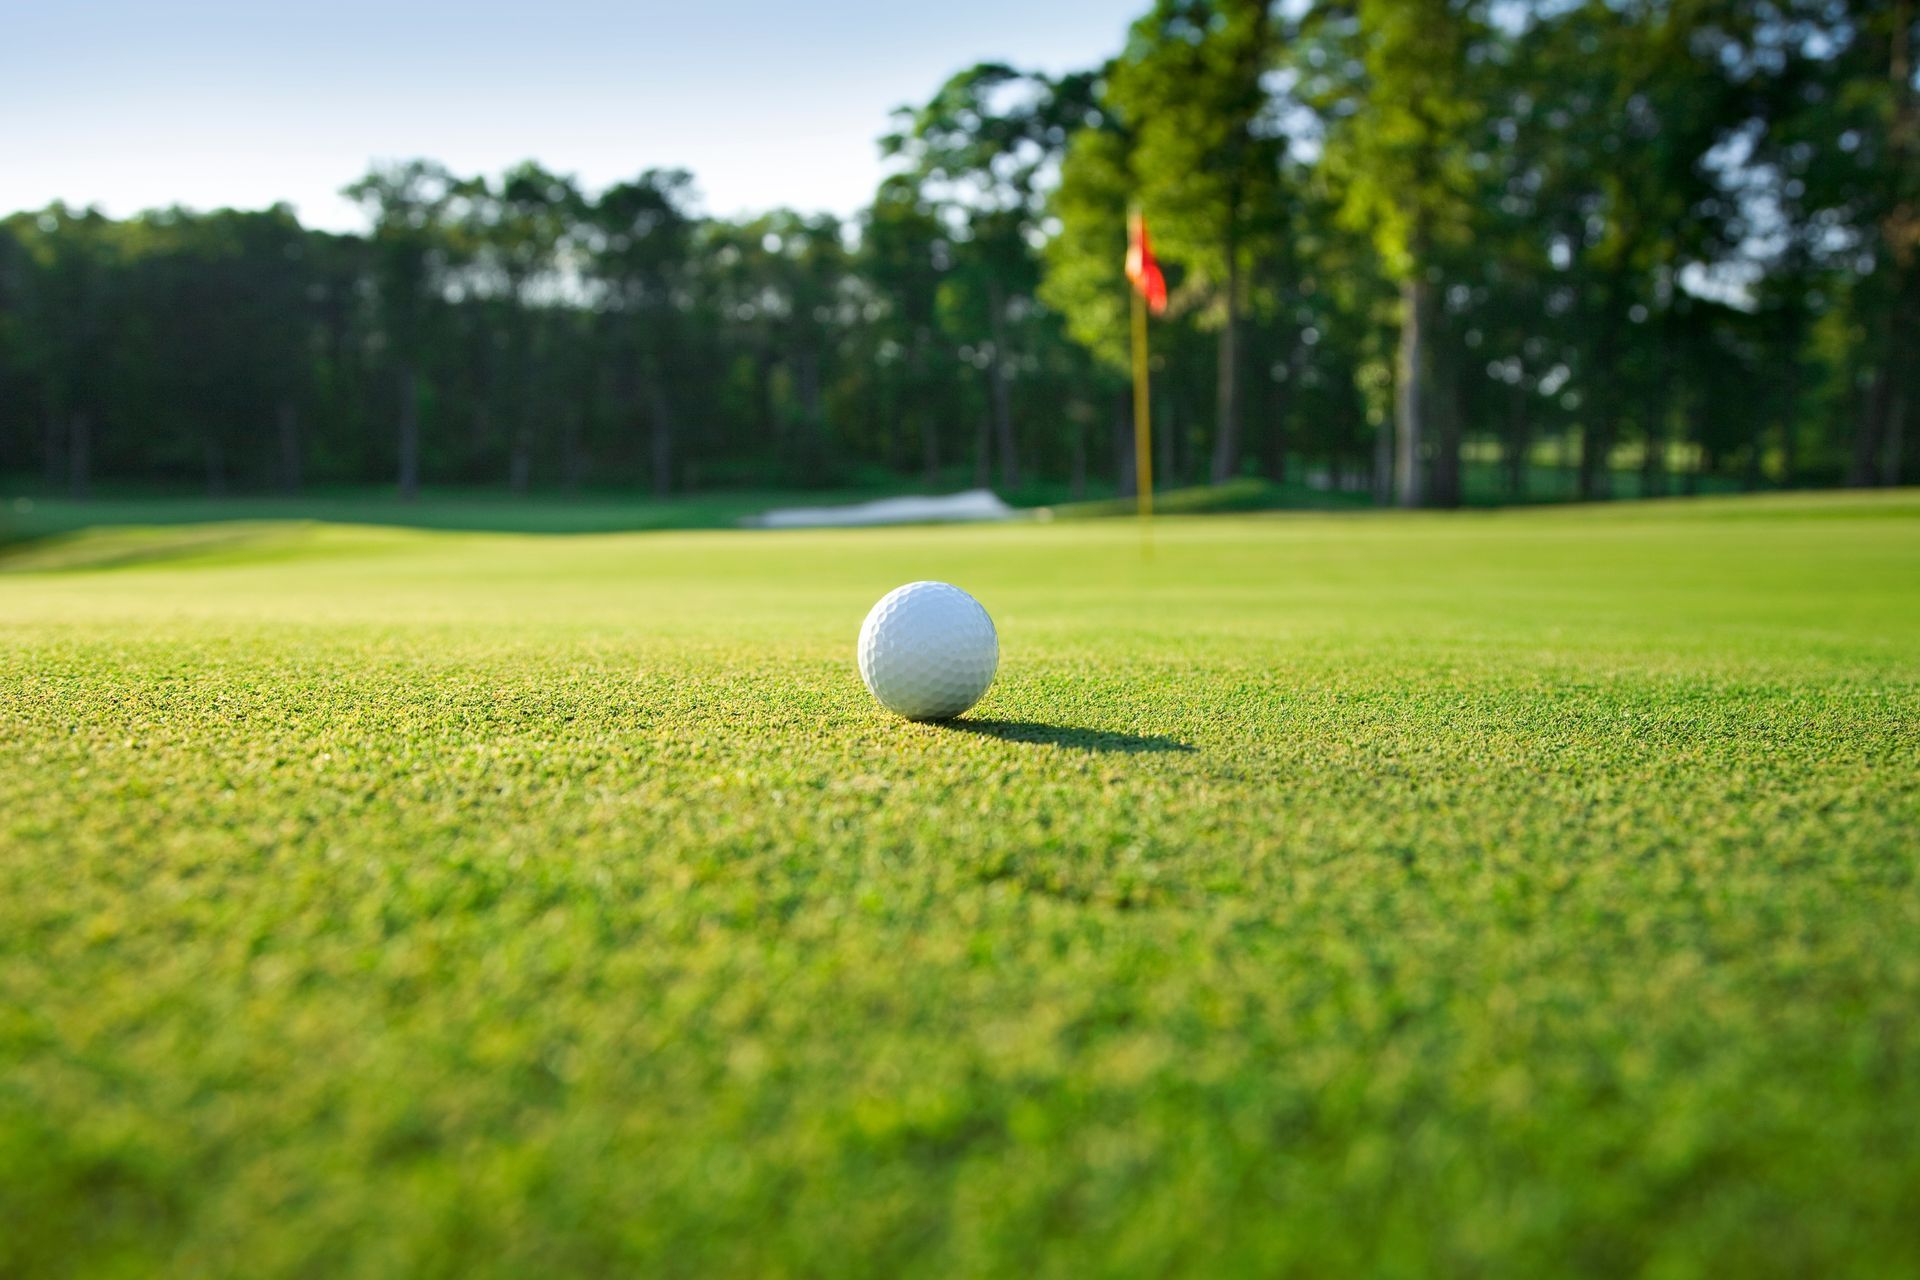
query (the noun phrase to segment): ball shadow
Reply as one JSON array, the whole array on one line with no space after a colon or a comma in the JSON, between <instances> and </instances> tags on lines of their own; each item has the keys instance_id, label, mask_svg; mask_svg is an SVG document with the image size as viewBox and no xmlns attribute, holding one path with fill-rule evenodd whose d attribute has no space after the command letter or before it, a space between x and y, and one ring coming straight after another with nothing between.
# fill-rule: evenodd
<instances>
[{"instance_id":1,"label":"ball shadow","mask_svg":"<svg viewBox=\"0 0 1920 1280\"><path fill-rule=\"evenodd\" d=\"M1057 746L1093 752L1134 754L1145 753L1193 753L1196 747L1164 735L1146 735L1035 722L991 719L955 719L937 723L936 727L946 731L972 734L1012 742Z\"/></svg>"}]
</instances>

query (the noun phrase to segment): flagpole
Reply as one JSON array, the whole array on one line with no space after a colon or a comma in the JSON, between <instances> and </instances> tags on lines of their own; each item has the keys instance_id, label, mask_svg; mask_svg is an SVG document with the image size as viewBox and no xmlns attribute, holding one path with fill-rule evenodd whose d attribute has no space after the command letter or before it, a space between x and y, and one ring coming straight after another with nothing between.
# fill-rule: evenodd
<instances>
[{"instance_id":1,"label":"flagpole","mask_svg":"<svg viewBox=\"0 0 1920 1280\"><path fill-rule=\"evenodd\" d=\"M1136 486L1138 514L1143 521L1150 519L1153 505L1153 487L1151 447L1148 354L1147 303L1141 289L1130 288L1132 303L1132 352L1133 374L1134 438L1136 458Z\"/></svg>"}]
</instances>

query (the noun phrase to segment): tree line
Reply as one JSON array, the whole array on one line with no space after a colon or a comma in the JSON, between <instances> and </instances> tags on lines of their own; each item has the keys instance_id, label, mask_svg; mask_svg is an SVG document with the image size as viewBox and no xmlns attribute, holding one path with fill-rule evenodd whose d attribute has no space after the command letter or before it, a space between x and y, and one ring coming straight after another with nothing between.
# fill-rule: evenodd
<instances>
[{"instance_id":1,"label":"tree line","mask_svg":"<svg viewBox=\"0 0 1920 1280\"><path fill-rule=\"evenodd\" d=\"M346 189L368 216L364 235L306 229L289 209L151 212L122 220L57 204L0 220L0 469L78 496L109 480L290 493L313 483L537 488L825 485L882 479L1125 493L1133 486L1124 258L1128 208L1143 210L1170 281L1171 307L1153 327L1157 479L1177 486L1256 474L1418 506L1540 496L1542 461L1563 465L1566 494L1688 492L1710 478L1753 486L1911 482L1920 375L1920 116L1914 0L1158 0L1106 66L1055 77L990 63L962 70L881 139L890 174L855 219L782 210L736 220L702 215L690 173L657 168L596 192L530 161L500 175L464 176L425 160L376 167Z\"/></svg>"}]
</instances>

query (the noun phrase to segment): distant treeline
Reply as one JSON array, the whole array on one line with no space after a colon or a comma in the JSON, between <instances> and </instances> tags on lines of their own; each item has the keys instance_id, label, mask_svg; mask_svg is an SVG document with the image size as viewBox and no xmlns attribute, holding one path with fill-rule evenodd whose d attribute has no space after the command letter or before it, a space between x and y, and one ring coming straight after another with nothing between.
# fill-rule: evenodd
<instances>
[{"instance_id":1,"label":"distant treeline","mask_svg":"<svg viewBox=\"0 0 1920 1280\"><path fill-rule=\"evenodd\" d=\"M122 221L57 205L0 221L0 471L80 495L108 479L250 490L353 483L652 488L834 483L872 474L1130 489L1125 212L1142 207L1171 282L1172 307L1153 327L1159 482L1179 485L1257 472L1437 506L1461 500L1463 457L1483 460L1516 497L1542 451L1574 461L1580 493L1681 491L1708 474L1758 485L1898 482L1917 473L1909 441L1920 406L1920 120L1914 0L1374 0L1270 6L1257 0L1161 0L1106 67L1056 78L985 64L959 73L881 141L894 172L854 221L782 210L737 222L700 215L690 175L661 169L594 193L531 162L497 177L460 176L426 161L377 168L347 189L370 218L364 236L306 230L289 211L157 211Z\"/></svg>"}]
</instances>

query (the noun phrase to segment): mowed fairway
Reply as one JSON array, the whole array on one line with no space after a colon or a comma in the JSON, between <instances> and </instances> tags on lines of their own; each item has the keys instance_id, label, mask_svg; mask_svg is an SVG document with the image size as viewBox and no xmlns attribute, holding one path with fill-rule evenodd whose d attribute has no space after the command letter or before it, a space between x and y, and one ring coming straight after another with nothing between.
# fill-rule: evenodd
<instances>
[{"instance_id":1,"label":"mowed fairway","mask_svg":"<svg viewBox=\"0 0 1920 1280\"><path fill-rule=\"evenodd\" d=\"M1224 518L1159 524L1149 559L1128 523L829 533L510 536L274 525L87 534L0 562L0 886L0 1273L277 1276L1897 1275L1920 1267L1920 498L1911 493L1486 515ZM1001 627L1002 676L970 724L911 726L878 711L852 671L853 640L868 605L896 584L944 577L979 595Z\"/></svg>"}]
</instances>

